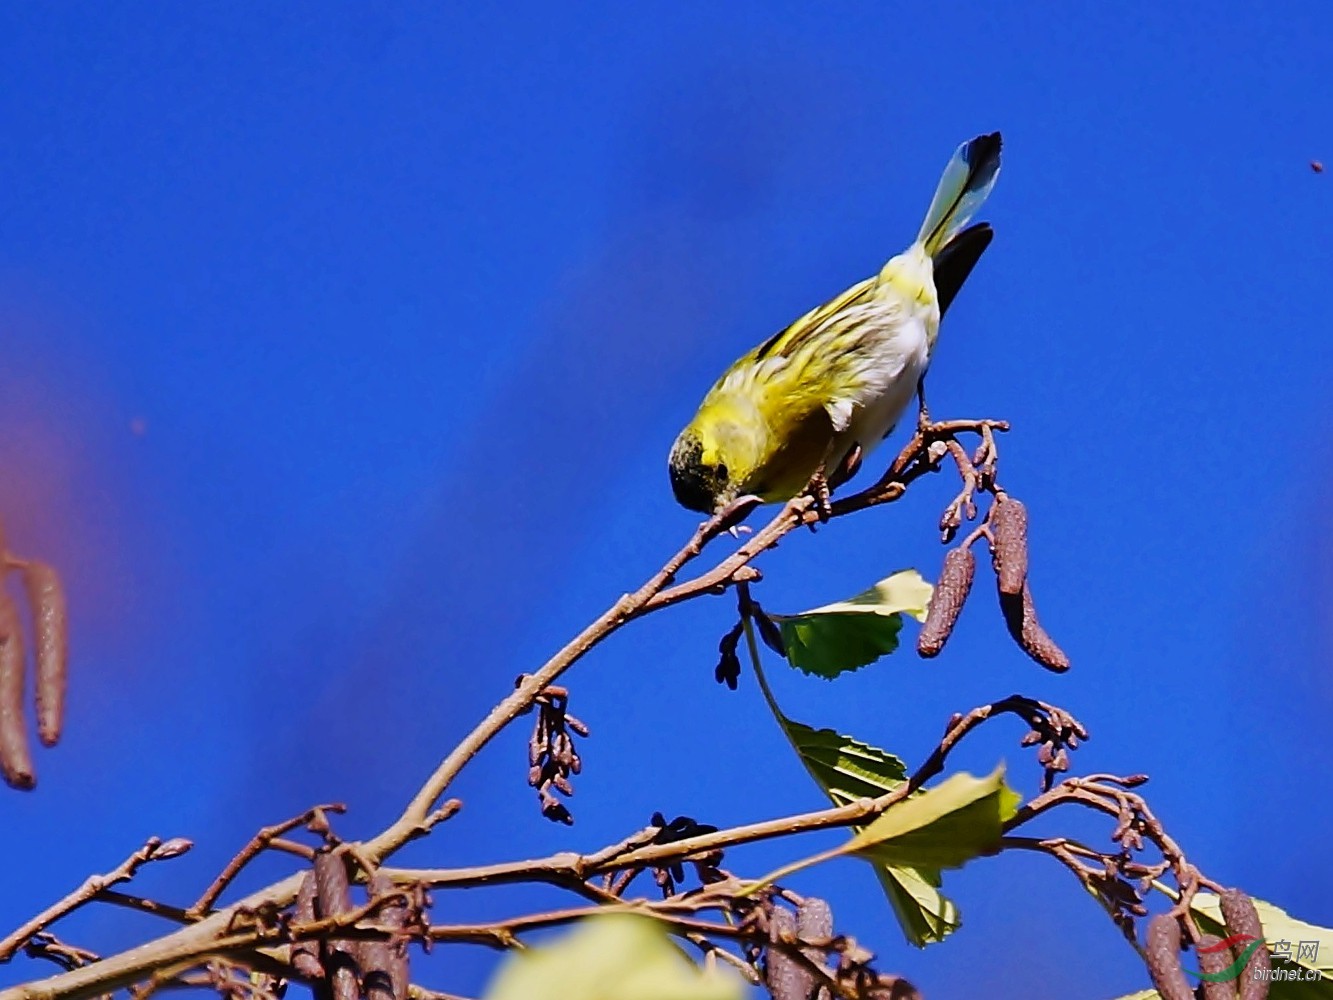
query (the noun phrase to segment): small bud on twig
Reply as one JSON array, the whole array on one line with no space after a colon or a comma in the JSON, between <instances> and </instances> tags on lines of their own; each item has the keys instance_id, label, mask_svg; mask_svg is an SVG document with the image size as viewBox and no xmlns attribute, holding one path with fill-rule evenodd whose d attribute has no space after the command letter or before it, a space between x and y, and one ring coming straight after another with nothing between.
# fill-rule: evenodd
<instances>
[{"instance_id":1,"label":"small bud on twig","mask_svg":"<svg viewBox=\"0 0 1333 1000\"><path fill-rule=\"evenodd\" d=\"M833 917L828 902L818 897L806 897L799 905L797 911L797 929L803 939L810 941L828 938L833 935Z\"/></svg>"},{"instance_id":2,"label":"small bud on twig","mask_svg":"<svg viewBox=\"0 0 1333 1000\"><path fill-rule=\"evenodd\" d=\"M181 837L175 837L164 842L155 847L150 854L148 860L153 861L165 860L183 855L193 848L193 842L187 838Z\"/></svg>"},{"instance_id":3,"label":"small bud on twig","mask_svg":"<svg viewBox=\"0 0 1333 1000\"><path fill-rule=\"evenodd\" d=\"M930 599L925 622L918 636L917 650L920 656L929 658L938 655L947 643L972 586L975 570L975 557L969 548L961 547L951 550L946 554L938 583Z\"/></svg>"}]
</instances>

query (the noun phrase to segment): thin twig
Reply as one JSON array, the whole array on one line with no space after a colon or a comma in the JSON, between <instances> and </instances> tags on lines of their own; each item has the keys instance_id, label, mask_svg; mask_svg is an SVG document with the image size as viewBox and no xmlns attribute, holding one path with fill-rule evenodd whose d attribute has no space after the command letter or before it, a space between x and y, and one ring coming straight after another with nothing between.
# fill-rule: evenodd
<instances>
[{"instance_id":1,"label":"thin twig","mask_svg":"<svg viewBox=\"0 0 1333 1000\"><path fill-rule=\"evenodd\" d=\"M198 918L191 915L187 910L155 900L118 891L106 889L97 894L97 902L110 904L151 914L181 924L189 924L195 922Z\"/></svg>"},{"instance_id":2,"label":"thin twig","mask_svg":"<svg viewBox=\"0 0 1333 1000\"><path fill-rule=\"evenodd\" d=\"M282 835L300 826L307 825L329 812L340 814L346 812L346 806L338 802L313 807L296 816L277 824L261 828L233 858L196 902L186 911L192 920L200 918L209 911L225 889L240 873L248 863L270 846Z\"/></svg>"},{"instance_id":3,"label":"thin twig","mask_svg":"<svg viewBox=\"0 0 1333 1000\"><path fill-rule=\"evenodd\" d=\"M360 846L359 853L372 867L452 813L450 804L437 810L436 804L457 775L502 729L532 706L536 697L597 644L634 619L678 602L722 590L733 583L758 577L748 564L794 529L821 519L811 496L803 495L788 502L765 526L717 566L684 583L673 584L679 571L738 519L736 511L704 522L675 554L635 592L625 594L492 709L438 764L396 820L378 835ZM79 1000L132 984L165 963L254 947L255 941L227 934L235 917L242 912L288 908L294 900L302 878L298 873L279 881L203 919L132 950L105 958L93 968L79 969L39 982L0 991L0 1000L47 1000L59 993L63 1000ZM833 504L833 517L898 499L909 483L938 465L931 446L958 433L1008 429L998 421L960 421L934 425L926 436L918 434L875 486ZM857 822L888 807L915 788L911 782L879 799L739 828L734 832L738 843ZM606 867L629 868L659 859L712 850L728 841L718 833L670 844L646 845L627 852ZM561 884L569 884L568 874L561 874Z\"/></svg>"},{"instance_id":4,"label":"thin twig","mask_svg":"<svg viewBox=\"0 0 1333 1000\"><path fill-rule=\"evenodd\" d=\"M110 872L89 877L76 889L22 925L0 942L0 962L8 961L25 942L36 933L43 930L71 912L92 901L102 892L111 886L131 879L143 864L158 859L157 853L163 842L158 837L153 837Z\"/></svg>"}]
</instances>

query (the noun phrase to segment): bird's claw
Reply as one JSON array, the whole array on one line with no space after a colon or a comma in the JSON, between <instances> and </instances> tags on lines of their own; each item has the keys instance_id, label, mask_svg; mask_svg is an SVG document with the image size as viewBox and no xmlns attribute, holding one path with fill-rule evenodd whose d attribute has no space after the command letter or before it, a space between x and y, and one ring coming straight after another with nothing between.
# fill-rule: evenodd
<instances>
[{"instance_id":1,"label":"bird's claw","mask_svg":"<svg viewBox=\"0 0 1333 1000\"><path fill-rule=\"evenodd\" d=\"M821 467L812 477L809 487L815 501L815 509L819 517L820 522L827 522L832 514L831 501L830 503L831 492L828 478Z\"/></svg>"},{"instance_id":2,"label":"bird's claw","mask_svg":"<svg viewBox=\"0 0 1333 1000\"><path fill-rule=\"evenodd\" d=\"M719 531L725 531L735 539L742 531L749 532L750 528L744 526L740 523L756 508L764 503L760 497L751 494L747 494L734 499L721 508L705 525L716 524Z\"/></svg>"}]
</instances>

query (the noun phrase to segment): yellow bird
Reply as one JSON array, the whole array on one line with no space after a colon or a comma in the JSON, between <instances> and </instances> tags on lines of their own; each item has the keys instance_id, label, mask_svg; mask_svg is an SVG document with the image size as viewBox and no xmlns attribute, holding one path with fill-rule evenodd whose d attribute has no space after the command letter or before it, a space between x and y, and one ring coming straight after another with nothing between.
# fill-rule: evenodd
<instances>
[{"instance_id":1,"label":"yellow bird","mask_svg":"<svg viewBox=\"0 0 1333 1000\"><path fill-rule=\"evenodd\" d=\"M675 440L668 462L675 499L691 510L713 514L741 496L754 495L766 502L784 502L802 492L818 474L835 481L850 475L861 458L893 430L918 389L931 359L941 317L993 237L986 223L964 228L993 188L1000 168L1001 136L994 132L961 144L945 169L916 240L905 251L889 260L878 273L812 310L734 363L708 392L694 418Z\"/></svg>"}]
</instances>

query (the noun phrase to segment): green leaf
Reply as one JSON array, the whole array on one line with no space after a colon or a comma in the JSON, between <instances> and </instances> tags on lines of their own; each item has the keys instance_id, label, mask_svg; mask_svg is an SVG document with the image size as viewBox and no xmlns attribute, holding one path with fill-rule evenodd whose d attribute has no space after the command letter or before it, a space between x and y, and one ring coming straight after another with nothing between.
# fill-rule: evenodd
<instances>
[{"instance_id":1,"label":"green leaf","mask_svg":"<svg viewBox=\"0 0 1333 1000\"><path fill-rule=\"evenodd\" d=\"M841 673L863 667L898 648L903 612L923 621L933 588L916 570L905 570L894 574L854 597L790 616L773 616L781 631L790 664L807 673L831 679Z\"/></svg>"},{"instance_id":2,"label":"green leaf","mask_svg":"<svg viewBox=\"0 0 1333 1000\"><path fill-rule=\"evenodd\" d=\"M1003 823L1015 815L1021 797L1004 783L1004 767L1000 766L983 779L967 774L955 774L938 786L922 791L890 809L856 833L849 846L864 857L887 864L934 868L955 868L992 849L1001 838Z\"/></svg>"},{"instance_id":3,"label":"green leaf","mask_svg":"<svg viewBox=\"0 0 1333 1000\"><path fill-rule=\"evenodd\" d=\"M513 954L501 967L485 996L485 1000L742 1000L744 993L740 979L720 970L700 970L673 944L660 924L649 918L623 914L589 917L556 942Z\"/></svg>"},{"instance_id":4,"label":"green leaf","mask_svg":"<svg viewBox=\"0 0 1333 1000\"><path fill-rule=\"evenodd\" d=\"M1254 904L1259 915L1275 972L1280 969L1291 970L1286 974L1298 977L1294 980L1275 980L1270 983L1269 1000L1326 1000L1333 997L1333 929L1313 925L1293 917L1277 906L1255 899ZM1201 892L1194 897L1191 907L1203 930L1225 937L1226 933L1218 895ZM1311 981L1300 980L1304 970L1316 970L1321 978ZM1279 942L1289 943L1288 956L1284 957L1272 947ZM1306 949L1299 948L1302 942L1306 943Z\"/></svg>"},{"instance_id":5,"label":"green leaf","mask_svg":"<svg viewBox=\"0 0 1333 1000\"><path fill-rule=\"evenodd\" d=\"M894 789L907 779L906 765L901 759L878 748L826 728L817 730L781 715L779 721L806 768L836 805L844 805L865 798L876 798Z\"/></svg>"},{"instance_id":6,"label":"green leaf","mask_svg":"<svg viewBox=\"0 0 1333 1000\"><path fill-rule=\"evenodd\" d=\"M908 940L917 947L939 942L961 926L961 916L956 905L938 890L942 880L939 869L919 868L874 864L876 874Z\"/></svg>"},{"instance_id":7,"label":"green leaf","mask_svg":"<svg viewBox=\"0 0 1333 1000\"><path fill-rule=\"evenodd\" d=\"M835 805L844 805L865 798L876 798L891 791L907 779L907 768L901 759L879 748L829 729L814 729L779 713L774 705L775 716L807 770ZM941 941L960 926L961 918L956 905L939 891L942 876L938 867L875 863L876 873L907 939L918 947Z\"/></svg>"}]
</instances>

